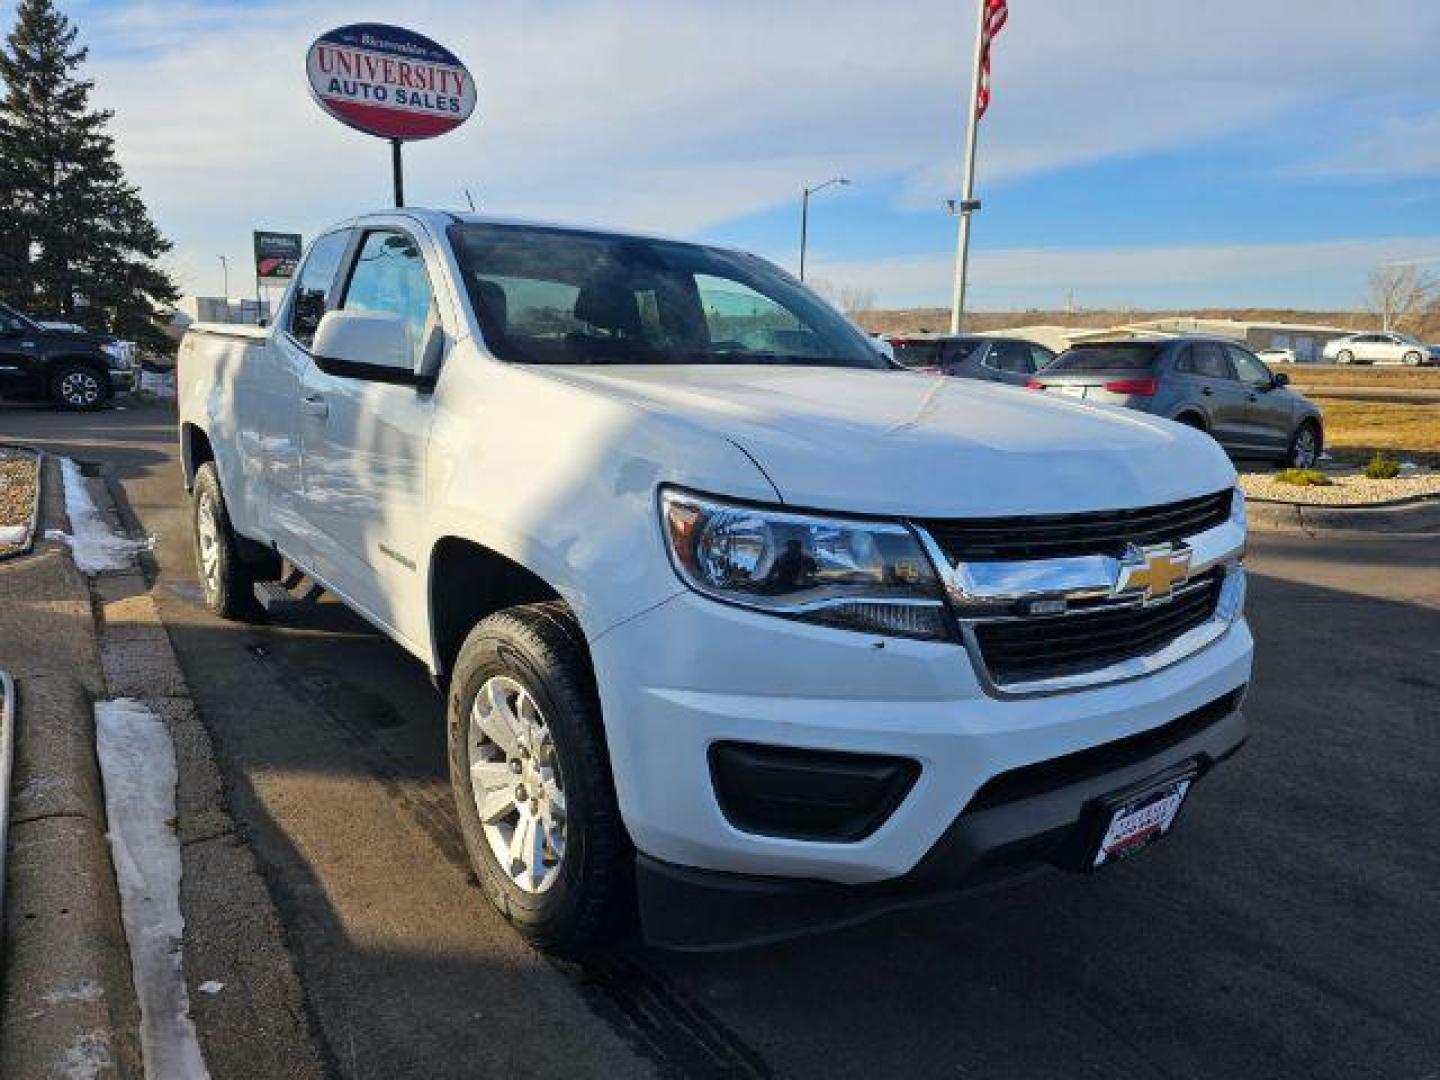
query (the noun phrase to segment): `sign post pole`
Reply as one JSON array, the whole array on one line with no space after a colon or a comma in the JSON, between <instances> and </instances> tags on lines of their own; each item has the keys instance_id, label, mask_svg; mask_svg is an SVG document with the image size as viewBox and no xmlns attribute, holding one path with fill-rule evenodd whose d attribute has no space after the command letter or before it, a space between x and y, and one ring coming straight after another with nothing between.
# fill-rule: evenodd
<instances>
[{"instance_id":1,"label":"sign post pole","mask_svg":"<svg viewBox=\"0 0 1440 1080\"><path fill-rule=\"evenodd\" d=\"M391 139L394 198L395 208L400 208L404 206L404 183L403 179L402 140L397 138Z\"/></svg>"}]
</instances>

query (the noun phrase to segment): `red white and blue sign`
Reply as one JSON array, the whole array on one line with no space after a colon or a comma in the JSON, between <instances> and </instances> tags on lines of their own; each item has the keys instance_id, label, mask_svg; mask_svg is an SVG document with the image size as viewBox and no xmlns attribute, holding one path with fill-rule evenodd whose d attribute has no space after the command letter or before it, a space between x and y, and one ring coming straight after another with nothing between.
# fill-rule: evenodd
<instances>
[{"instance_id":1,"label":"red white and blue sign","mask_svg":"<svg viewBox=\"0 0 1440 1080\"><path fill-rule=\"evenodd\" d=\"M431 138L449 132L469 118L475 109L477 94L473 77L453 53L423 35L399 27L370 23L339 27L321 36L311 45L307 58L307 73L313 96L326 112L349 126L381 138L406 141Z\"/></svg>"}]
</instances>

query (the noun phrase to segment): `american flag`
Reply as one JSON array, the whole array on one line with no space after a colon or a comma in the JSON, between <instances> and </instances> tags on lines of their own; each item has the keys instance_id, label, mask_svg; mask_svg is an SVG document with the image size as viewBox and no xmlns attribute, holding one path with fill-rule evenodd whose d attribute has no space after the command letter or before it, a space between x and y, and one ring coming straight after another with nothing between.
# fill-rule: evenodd
<instances>
[{"instance_id":1,"label":"american flag","mask_svg":"<svg viewBox=\"0 0 1440 1080\"><path fill-rule=\"evenodd\" d=\"M989 104L991 96L990 81L990 54L992 39L1005 27L1008 17L1008 9L1006 0L983 0L984 6L981 33L980 75L976 99L976 113L977 119L984 116Z\"/></svg>"}]
</instances>

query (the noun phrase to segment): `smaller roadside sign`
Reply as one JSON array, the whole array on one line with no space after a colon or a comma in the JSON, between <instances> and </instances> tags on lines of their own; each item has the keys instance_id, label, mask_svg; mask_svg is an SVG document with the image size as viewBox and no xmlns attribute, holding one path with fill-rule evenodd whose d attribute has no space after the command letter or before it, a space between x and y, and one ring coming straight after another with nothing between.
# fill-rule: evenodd
<instances>
[{"instance_id":1,"label":"smaller roadside sign","mask_svg":"<svg viewBox=\"0 0 1440 1080\"><path fill-rule=\"evenodd\" d=\"M261 281L287 281L295 275L301 257L303 244L301 234L296 234L257 230L253 232L256 275Z\"/></svg>"}]
</instances>

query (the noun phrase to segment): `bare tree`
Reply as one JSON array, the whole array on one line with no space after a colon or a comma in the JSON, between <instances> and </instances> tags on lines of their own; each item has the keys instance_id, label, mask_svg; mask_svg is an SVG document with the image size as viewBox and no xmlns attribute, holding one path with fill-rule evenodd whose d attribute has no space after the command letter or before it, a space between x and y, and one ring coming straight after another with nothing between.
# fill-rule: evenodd
<instances>
[{"instance_id":1,"label":"bare tree","mask_svg":"<svg viewBox=\"0 0 1440 1080\"><path fill-rule=\"evenodd\" d=\"M1369 274L1366 308L1380 319L1381 330L1389 331L1417 322L1440 296L1440 281L1432 274L1423 272L1414 264L1386 264L1376 268Z\"/></svg>"},{"instance_id":2,"label":"bare tree","mask_svg":"<svg viewBox=\"0 0 1440 1080\"><path fill-rule=\"evenodd\" d=\"M873 310L875 305L875 291L871 288L854 284L846 284L839 287L837 301L840 308L849 316L853 318L863 312Z\"/></svg>"}]
</instances>

